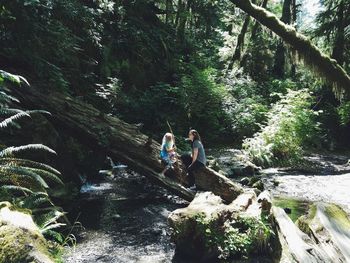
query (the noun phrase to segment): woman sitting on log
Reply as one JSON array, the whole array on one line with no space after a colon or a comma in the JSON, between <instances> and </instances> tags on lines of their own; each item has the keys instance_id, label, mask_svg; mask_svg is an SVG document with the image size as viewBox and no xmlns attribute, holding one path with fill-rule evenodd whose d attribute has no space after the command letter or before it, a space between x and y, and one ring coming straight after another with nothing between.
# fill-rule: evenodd
<instances>
[{"instance_id":1,"label":"woman sitting on log","mask_svg":"<svg viewBox=\"0 0 350 263\"><path fill-rule=\"evenodd\" d=\"M163 138L162 143L160 154L160 158L165 165L164 171L163 169L162 174L163 176L168 169L173 169L173 165L176 161L176 154L175 150L174 137L172 133L166 133Z\"/></svg>"},{"instance_id":2,"label":"woman sitting on log","mask_svg":"<svg viewBox=\"0 0 350 263\"><path fill-rule=\"evenodd\" d=\"M187 167L189 178L189 184L195 189L194 181L194 177L193 173L199 169L204 168L206 165L206 157L204 148L199 134L196 130L193 129L189 131L188 138L191 142L192 153L191 155L187 154L182 155L181 157L184 163Z\"/></svg>"}]
</instances>

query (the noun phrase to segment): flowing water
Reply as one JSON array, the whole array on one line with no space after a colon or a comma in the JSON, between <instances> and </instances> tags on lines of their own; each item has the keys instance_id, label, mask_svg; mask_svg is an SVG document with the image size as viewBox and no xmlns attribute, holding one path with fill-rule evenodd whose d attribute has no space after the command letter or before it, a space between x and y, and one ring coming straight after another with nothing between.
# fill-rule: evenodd
<instances>
[{"instance_id":1,"label":"flowing water","mask_svg":"<svg viewBox=\"0 0 350 263\"><path fill-rule=\"evenodd\" d=\"M331 175L307 175L303 174L291 175L284 172L280 172L275 169L270 169L263 172L267 175L263 179L264 184L267 189L269 189L273 196L284 196L304 199L310 201L317 201L328 202L338 204L343 207L346 211L350 212L350 200L349 196L350 184L350 173ZM276 181L278 185L276 187Z\"/></svg>"},{"instance_id":2,"label":"flowing water","mask_svg":"<svg viewBox=\"0 0 350 263\"><path fill-rule=\"evenodd\" d=\"M349 156L329 154L324 155L313 154L306 158L313 163L318 165L321 169L313 174L309 171L307 174L301 171L273 168L262 170L261 178L264 184L265 188L269 190L273 196L280 197L280 196L297 198L308 201L318 201L334 203L339 205L350 213L350 200L349 196L350 188L350 167L348 164ZM228 168L230 161L239 151L232 149L222 149L220 150L214 150L210 151L218 161L219 165ZM241 178L232 178L237 181Z\"/></svg>"},{"instance_id":3,"label":"flowing water","mask_svg":"<svg viewBox=\"0 0 350 263\"><path fill-rule=\"evenodd\" d=\"M128 262L148 262L152 263L165 262L176 262L180 263L189 262L179 258L175 253L175 247L170 238L170 230L167 222L167 218L170 212L188 204L171 195L161 188L152 185L143 177L126 169L121 169L113 178L109 176L97 183L86 183L81 190L81 197L69 212L73 220L77 215L79 220L86 229L79 234L77 246L73 248L67 248L64 257L65 262L70 263L111 262L121 263ZM308 201L320 201L331 202L341 205L346 211L350 212L350 200L349 196L350 182L350 173L339 171L335 175L326 167L321 174L310 175L295 171L290 173L282 169L269 169L263 170L262 179L266 188L275 196L294 197ZM215 157L222 166L229 164L231 156L238 153L234 150L222 150L220 151L212 151L217 153ZM343 165L347 157L327 161L333 165ZM233 178L234 181L240 178Z\"/></svg>"},{"instance_id":4,"label":"flowing water","mask_svg":"<svg viewBox=\"0 0 350 263\"><path fill-rule=\"evenodd\" d=\"M126 170L118 173L114 179L105 180L99 183L86 183L81 190L81 197L70 213L72 218L79 215L78 219L86 229L80 233L76 247L67 248L64 258L66 263L114 262L118 263L143 262L155 263L160 262L173 262L175 247L170 238L170 230L167 222L167 218L170 212L185 205L182 201L173 196L169 195L163 190L148 183L146 179L135 173Z\"/></svg>"}]
</instances>

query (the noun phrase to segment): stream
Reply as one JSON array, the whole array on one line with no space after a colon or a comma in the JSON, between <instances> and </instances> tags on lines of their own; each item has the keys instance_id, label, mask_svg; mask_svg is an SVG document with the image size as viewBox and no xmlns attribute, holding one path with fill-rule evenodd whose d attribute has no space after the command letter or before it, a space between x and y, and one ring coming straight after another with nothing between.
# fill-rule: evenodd
<instances>
[{"instance_id":1,"label":"stream","mask_svg":"<svg viewBox=\"0 0 350 263\"><path fill-rule=\"evenodd\" d=\"M77 246L65 248L64 262L71 263L114 262L118 263L143 262L155 263L160 262L177 262L174 256L176 248L170 239L170 230L167 222L167 218L170 212L178 208L186 206L187 203L156 186L151 184L142 176L127 169L119 171L113 178L108 177L98 183L85 183L81 190L80 199L70 213L71 218L78 217L78 221L86 228L79 234Z\"/></svg>"},{"instance_id":2,"label":"stream","mask_svg":"<svg viewBox=\"0 0 350 263\"><path fill-rule=\"evenodd\" d=\"M180 258L175 253L175 247L170 238L170 230L167 222L167 218L170 212L178 208L186 206L185 202L161 188L153 185L144 177L127 169L122 169L113 176L105 176L97 183L87 183L82 186L79 200L69 212L71 218L77 218L85 228L77 237L78 241L76 247L67 247L64 256L64 262L71 263L114 262L118 263L131 262L144 262L155 263L162 262L189 263L190 261ZM261 175L265 188L271 191L273 197L292 197L308 201L320 201L336 203L343 207L346 211L350 213L350 201L349 197L350 181L350 173L346 164L348 156L335 156L331 157L313 156L315 162L326 164L321 174L308 174L297 171L291 171L276 168L263 170ZM218 161L219 165L226 165L236 151L228 149L218 151L218 155L214 156ZM337 168L335 173L330 167Z\"/></svg>"}]
</instances>

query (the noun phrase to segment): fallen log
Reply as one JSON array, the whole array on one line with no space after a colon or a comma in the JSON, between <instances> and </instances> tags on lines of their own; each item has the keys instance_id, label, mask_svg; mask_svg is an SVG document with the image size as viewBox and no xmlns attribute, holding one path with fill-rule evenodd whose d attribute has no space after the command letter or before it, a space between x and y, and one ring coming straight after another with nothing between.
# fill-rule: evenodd
<instances>
[{"instance_id":1,"label":"fallen log","mask_svg":"<svg viewBox=\"0 0 350 263\"><path fill-rule=\"evenodd\" d=\"M231 203L225 205L220 197L210 192L205 192L197 193L194 200L187 207L178 209L172 212L168 217L168 221L172 229L172 239L176 245L176 253L196 260L196 262L218 262L218 258L231 262L234 259L239 259L249 256L249 260L258 256L260 260L264 256L268 258L274 257L273 244L273 230L263 223L262 217L267 216L258 202L259 199L253 190L246 190Z\"/></svg>"},{"instance_id":2,"label":"fallen log","mask_svg":"<svg viewBox=\"0 0 350 263\"><path fill-rule=\"evenodd\" d=\"M310 237L328 257L330 262L350 262L350 219L346 212L340 207L334 204L318 202L311 206L308 214L301 217L296 221L296 225Z\"/></svg>"},{"instance_id":3,"label":"fallen log","mask_svg":"<svg viewBox=\"0 0 350 263\"><path fill-rule=\"evenodd\" d=\"M68 131L76 139L82 143L88 145L92 148L102 149L110 156L126 164L132 169L147 177L185 200L190 201L194 198L194 193L183 186L187 178L185 167L179 157L171 176L172 178L161 175L163 167L159 159L159 154L160 144L144 134L140 132L137 126L127 123L114 116L110 116L103 113L91 105L78 99L57 92L45 93L34 88L22 85L11 90L12 95L18 98L23 106L27 109L43 109L48 111L53 115L50 119L58 130ZM225 177L207 168L196 174L197 186L201 189L212 190L225 200L230 202L242 191L241 187Z\"/></svg>"},{"instance_id":4,"label":"fallen log","mask_svg":"<svg viewBox=\"0 0 350 263\"><path fill-rule=\"evenodd\" d=\"M209 168L205 168L198 171L194 173L195 179L195 184L199 190L210 191L216 195L220 196L223 199L228 202L231 202L240 195L243 191L241 186L232 182L229 178Z\"/></svg>"},{"instance_id":5,"label":"fallen log","mask_svg":"<svg viewBox=\"0 0 350 263\"><path fill-rule=\"evenodd\" d=\"M312 263L325 262L332 262L330 258L323 252L311 238L300 230L293 222L288 216L282 208L272 206L272 212L278 232L278 236L282 249L282 256L281 260L284 262L308 262Z\"/></svg>"}]
</instances>

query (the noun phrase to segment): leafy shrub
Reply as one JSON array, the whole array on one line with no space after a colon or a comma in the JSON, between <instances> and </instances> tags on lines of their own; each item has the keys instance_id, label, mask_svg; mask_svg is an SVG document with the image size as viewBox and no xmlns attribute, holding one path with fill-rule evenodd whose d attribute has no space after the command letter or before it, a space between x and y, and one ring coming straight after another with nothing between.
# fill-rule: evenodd
<instances>
[{"instance_id":1,"label":"leafy shrub","mask_svg":"<svg viewBox=\"0 0 350 263\"><path fill-rule=\"evenodd\" d=\"M137 123L141 122L145 124L145 130L161 136L164 132L168 130L167 121L171 124L175 134L187 135L188 129L192 127L198 130L206 141L212 141L224 138L231 130L229 117L224 108L223 100L228 95L224 86L217 83L216 78L216 73L213 69L209 68L202 70L194 66L187 66L187 71L177 82L172 84L161 82L151 86L142 93L138 92L131 94L119 93L119 99L116 108L116 113L121 117L129 122Z\"/></svg>"},{"instance_id":2,"label":"leafy shrub","mask_svg":"<svg viewBox=\"0 0 350 263\"><path fill-rule=\"evenodd\" d=\"M259 88L259 84L254 81L249 77L245 75L241 75L236 72L234 73L238 75L228 76L224 79L229 96L225 98L225 109L230 117L232 128L236 135L235 140L240 142L245 137L249 137L259 130L259 123L265 122L268 109L266 101L262 96L258 94Z\"/></svg>"},{"instance_id":3,"label":"leafy shrub","mask_svg":"<svg viewBox=\"0 0 350 263\"><path fill-rule=\"evenodd\" d=\"M270 240L274 234L274 233L270 225L263 219L258 219L254 217L249 217L239 216L235 219L231 221L226 221L223 226L218 226L216 220L210 221L206 220L203 216L198 216L196 220L198 228L205 238L205 245L209 248L213 248L219 252L219 258L224 259L245 257L260 252L266 252Z\"/></svg>"},{"instance_id":4,"label":"leafy shrub","mask_svg":"<svg viewBox=\"0 0 350 263\"><path fill-rule=\"evenodd\" d=\"M283 163L286 164L295 162L302 157L303 151L306 147L316 145L320 131L320 125L316 121L316 116L319 112L311 110L312 100L312 96L308 90L303 89L298 91L288 90L286 95L276 94L280 96L280 100L272 108L267 115L268 119L267 124L262 127L261 131L257 132L252 138L245 139L243 143L243 148L256 164L262 165L279 164Z\"/></svg>"}]
</instances>

